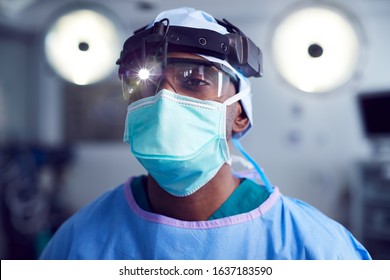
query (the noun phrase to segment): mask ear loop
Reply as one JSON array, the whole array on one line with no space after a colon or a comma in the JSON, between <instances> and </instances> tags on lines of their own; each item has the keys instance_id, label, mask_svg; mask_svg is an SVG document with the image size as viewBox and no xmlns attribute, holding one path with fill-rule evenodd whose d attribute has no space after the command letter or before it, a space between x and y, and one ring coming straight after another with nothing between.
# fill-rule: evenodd
<instances>
[{"instance_id":1,"label":"mask ear loop","mask_svg":"<svg viewBox=\"0 0 390 280\"><path fill-rule=\"evenodd\" d=\"M232 141L234 145L242 154L252 165L255 169L256 171L259 175L261 179L264 184L266 189L269 193L273 193L274 189L271 183L270 182L262 169L249 155L243 148L241 144L237 138L233 138Z\"/></svg>"}]
</instances>

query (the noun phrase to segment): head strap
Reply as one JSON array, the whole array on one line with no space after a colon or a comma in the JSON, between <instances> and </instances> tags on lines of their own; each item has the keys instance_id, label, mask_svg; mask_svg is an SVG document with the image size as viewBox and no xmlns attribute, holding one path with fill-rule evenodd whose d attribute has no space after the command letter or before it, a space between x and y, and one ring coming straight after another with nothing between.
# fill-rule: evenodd
<instances>
[{"instance_id":1,"label":"head strap","mask_svg":"<svg viewBox=\"0 0 390 280\"><path fill-rule=\"evenodd\" d=\"M129 65L135 60L139 61L144 59L148 56L161 56L166 57L167 52L182 52L203 54L225 60L245 77L258 77L262 76L262 52L257 46L236 27L231 24L226 20L217 22L225 27L229 33L224 34L211 30L180 26L171 26L168 19L165 18L155 23L151 27L147 26L136 31L133 36L129 37L125 42L117 64L121 66Z\"/></svg>"}]
</instances>

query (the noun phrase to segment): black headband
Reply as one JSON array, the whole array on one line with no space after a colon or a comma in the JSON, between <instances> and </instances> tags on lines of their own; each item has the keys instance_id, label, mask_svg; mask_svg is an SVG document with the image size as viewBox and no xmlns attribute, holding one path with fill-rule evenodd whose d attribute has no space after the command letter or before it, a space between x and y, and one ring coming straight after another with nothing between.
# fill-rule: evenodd
<instances>
[{"instance_id":1,"label":"black headband","mask_svg":"<svg viewBox=\"0 0 390 280\"><path fill-rule=\"evenodd\" d=\"M180 52L197 53L212 56L226 61L239 72L246 77L262 77L262 52L256 45L237 28L225 20L221 21L217 20L219 24L225 26L229 33L224 35L214 31L206 29L201 29L178 26L170 26L168 18L155 23L151 28L147 26L134 32L134 35L128 38L125 42L119 58L117 64L123 67L130 64L135 60L142 60L149 56L156 56L160 55L166 57L166 52Z\"/></svg>"}]
</instances>

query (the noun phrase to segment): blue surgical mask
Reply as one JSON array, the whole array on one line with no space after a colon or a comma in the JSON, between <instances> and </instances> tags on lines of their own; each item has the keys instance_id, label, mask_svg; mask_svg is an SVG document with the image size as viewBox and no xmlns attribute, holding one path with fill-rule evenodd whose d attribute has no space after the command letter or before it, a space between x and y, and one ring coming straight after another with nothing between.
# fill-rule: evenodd
<instances>
[{"instance_id":1,"label":"blue surgical mask","mask_svg":"<svg viewBox=\"0 0 390 280\"><path fill-rule=\"evenodd\" d=\"M224 163L231 165L230 153L226 138L226 114L227 106L246 96L249 92L241 92L221 103L215 101L201 100L177 94L168 90L164 89L155 95L129 104L127 115L124 136L124 141L130 144L131 151L142 165L164 190L173 195L181 197L191 195L212 179Z\"/></svg>"}]
</instances>

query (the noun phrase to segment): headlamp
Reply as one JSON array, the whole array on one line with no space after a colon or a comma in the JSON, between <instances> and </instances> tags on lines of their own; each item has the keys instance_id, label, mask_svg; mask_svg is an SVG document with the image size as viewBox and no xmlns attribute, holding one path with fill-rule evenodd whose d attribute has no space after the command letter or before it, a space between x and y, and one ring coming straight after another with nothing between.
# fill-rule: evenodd
<instances>
[{"instance_id":1,"label":"headlamp","mask_svg":"<svg viewBox=\"0 0 390 280\"><path fill-rule=\"evenodd\" d=\"M148 70L149 69L143 68L139 70L138 75L139 79L142 80L147 80L150 76L150 71Z\"/></svg>"},{"instance_id":2,"label":"headlamp","mask_svg":"<svg viewBox=\"0 0 390 280\"><path fill-rule=\"evenodd\" d=\"M218 23L226 28L229 34L222 34L212 30L194 28L179 26L170 26L168 18L155 23L152 27L146 26L134 32L134 35L128 38L125 42L119 58L116 63L119 65L119 75L125 71L124 69L135 63L142 65L147 57L158 57L165 60L168 52L184 52L201 54L215 57L220 59L225 60L245 77L258 77L262 76L262 52L255 44L236 27L224 19L223 21L217 20Z\"/></svg>"}]
</instances>

